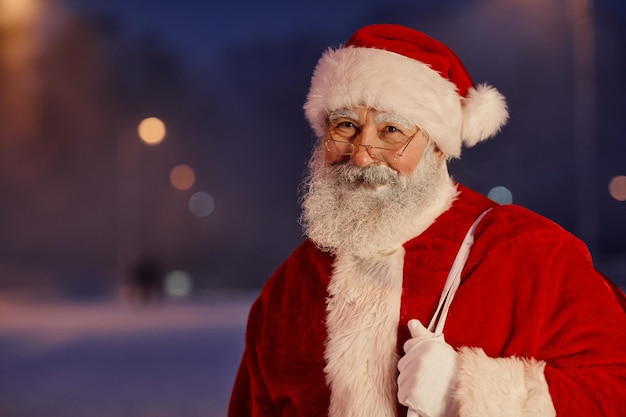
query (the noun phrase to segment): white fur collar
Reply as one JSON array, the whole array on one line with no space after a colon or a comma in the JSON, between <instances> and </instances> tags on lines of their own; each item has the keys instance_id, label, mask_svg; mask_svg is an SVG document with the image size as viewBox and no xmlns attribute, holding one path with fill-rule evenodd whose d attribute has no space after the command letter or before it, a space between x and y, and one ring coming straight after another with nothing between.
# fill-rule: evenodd
<instances>
[{"instance_id":1,"label":"white fur collar","mask_svg":"<svg viewBox=\"0 0 626 417\"><path fill-rule=\"evenodd\" d=\"M398 357L396 353L397 325L399 321L404 249L401 247L394 251L388 252L373 260L344 255L336 259L333 275L328 288L327 313L328 338L325 351L326 367L326 378L331 390L329 417L395 417L396 391L396 369Z\"/></svg>"}]
</instances>

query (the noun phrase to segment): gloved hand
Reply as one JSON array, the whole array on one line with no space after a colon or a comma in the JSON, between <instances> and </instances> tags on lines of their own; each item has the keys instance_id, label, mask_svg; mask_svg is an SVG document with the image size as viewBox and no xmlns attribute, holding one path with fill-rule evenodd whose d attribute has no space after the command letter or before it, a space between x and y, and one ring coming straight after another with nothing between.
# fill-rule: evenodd
<instances>
[{"instance_id":1,"label":"gloved hand","mask_svg":"<svg viewBox=\"0 0 626 417\"><path fill-rule=\"evenodd\" d=\"M457 359L457 353L450 345L445 342L443 335L436 336L422 325L419 320L409 320L408 325L412 337L404 345L405 355L398 361L398 368L400 372L398 379L398 401L409 408L407 417L444 417L451 400L451 394L456 373Z\"/></svg>"}]
</instances>

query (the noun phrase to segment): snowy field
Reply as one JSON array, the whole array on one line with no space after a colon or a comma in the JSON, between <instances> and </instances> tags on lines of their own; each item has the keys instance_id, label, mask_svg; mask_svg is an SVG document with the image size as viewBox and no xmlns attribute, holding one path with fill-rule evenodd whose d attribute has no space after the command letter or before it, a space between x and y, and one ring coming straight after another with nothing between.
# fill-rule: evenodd
<instances>
[{"instance_id":1,"label":"snowy field","mask_svg":"<svg viewBox=\"0 0 626 417\"><path fill-rule=\"evenodd\" d=\"M230 392L243 348L244 329L248 311L255 294L226 295L222 294L186 302L168 302L158 305L139 306L117 301L95 302L39 301L0 296L0 417L225 417Z\"/></svg>"}]
</instances>

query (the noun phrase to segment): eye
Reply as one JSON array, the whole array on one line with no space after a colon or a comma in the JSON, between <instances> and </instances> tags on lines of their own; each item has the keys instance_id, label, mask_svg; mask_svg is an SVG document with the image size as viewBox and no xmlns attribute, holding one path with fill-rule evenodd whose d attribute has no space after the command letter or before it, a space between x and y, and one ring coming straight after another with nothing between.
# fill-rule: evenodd
<instances>
[{"instance_id":1,"label":"eye","mask_svg":"<svg viewBox=\"0 0 626 417\"><path fill-rule=\"evenodd\" d=\"M407 138L403 131L398 127L394 125L386 125L383 129L379 131L379 138L384 142L390 144L394 144L403 143Z\"/></svg>"},{"instance_id":2,"label":"eye","mask_svg":"<svg viewBox=\"0 0 626 417\"><path fill-rule=\"evenodd\" d=\"M330 132L334 139L348 141L353 139L357 135L359 130L355 123L348 119L338 119L331 122L332 126Z\"/></svg>"},{"instance_id":3,"label":"eye","mask_svg":"<svg viewBox=\"0 0 626 417\"><path fill-rule=\"evenodd\" d=\"M394 133L398 132L402 133L400 132L402 131L395 126L389 125L391 126L386 126L383 130L383 132L388 133Z\"/></svg>"},{"instance_id":4,"label":"eye","mask_svg":"<svg viewBox=\"0 0 626 417\"><path fill-rule=\"evenodd\" d=\"M356 129L356 128L355 124L350 121L339 121L335 126L336 129Z\"/></svg>"}]
</instances>

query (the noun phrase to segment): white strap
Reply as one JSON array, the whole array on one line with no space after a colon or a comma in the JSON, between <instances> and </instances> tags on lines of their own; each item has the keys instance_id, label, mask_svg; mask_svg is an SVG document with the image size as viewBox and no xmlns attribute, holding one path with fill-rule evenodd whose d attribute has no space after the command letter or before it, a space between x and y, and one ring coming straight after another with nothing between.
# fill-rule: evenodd
<instances>
[{"instance_id":1,"label":"white strap","mask_svg":"<svg viewBox=\"0 0 626 417\"><path fill-rule=\"evenodd\" d=\"M457 254L448 276L441 295L438 306L427 329L437 335L442 334L445 323L451 303L460 284L462 271L468 258L470 249L474 241L474 233L477 226L482 219L490 209L487 209L476 219L468 231Z\"/></svg>"}]
</instances>

